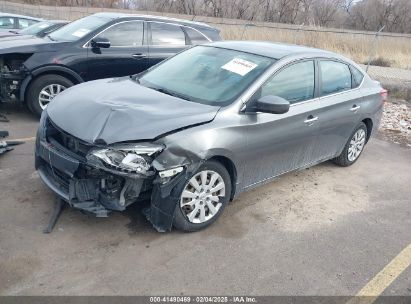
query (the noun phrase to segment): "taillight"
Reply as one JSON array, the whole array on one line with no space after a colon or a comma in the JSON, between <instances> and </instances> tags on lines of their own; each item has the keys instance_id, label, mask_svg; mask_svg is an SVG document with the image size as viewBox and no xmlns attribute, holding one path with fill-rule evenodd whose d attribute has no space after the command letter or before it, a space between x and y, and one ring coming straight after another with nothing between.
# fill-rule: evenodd
<instances>
[{"instance_id":1,"label":"taillight","mask_svg":"<svg viewBox=\"0 0 411 304\"><path fill-rule=\"evenodd\" d=\"M382 89L380 92L380 94L382 98L383 102L386 102L388 98L388 91L386 89Z\"/></svg>"}]
</instances>

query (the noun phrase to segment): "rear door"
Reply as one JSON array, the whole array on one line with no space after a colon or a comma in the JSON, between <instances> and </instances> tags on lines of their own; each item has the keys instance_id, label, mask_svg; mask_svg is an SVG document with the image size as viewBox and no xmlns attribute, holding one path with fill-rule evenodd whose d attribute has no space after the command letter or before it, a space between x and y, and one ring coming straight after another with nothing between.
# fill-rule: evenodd
<instances>
[{"instance_id":1,"label":"rear door","mask_svg":"<svg viewBox=\"0 0 411 304\"><path fill-rule=\"evenodd\" d=\"M205 44L211 42L211 40L202 33L199 31L193 28L187 26L183 26L182 28L185 33L187 38L186 43L187 44L194 45L198 45Z\"/></svg>"},{"instance_id":2,"label":"rear door","mask_svg":"<svg viewBox=\"0 0 411 304\"><path fill-rule=\"evenodd\" d=\"M188 42L185 34L180 25L176 24L160 22L156 22L147 22L148 26L149 34L148 38L149 48L149 66L152 66L177 53L183 50L187 47Z\"/></svg>"},{"instance_id":3,"label":"rear door","mask_svg":"<svg viewBox=\"0 0 411 304\"><path fill-rule=\"evenodd\" d=\"M359 83L353 76L349 65L343 62L329 59L318 59L319 71L319 88L320 102L322 106L320 114L321 119L320 124L318 143L316 147L316 153L321 159L325 159L336 156L340 153L360 119L361 107L363 98L359 89Z\"/></svg>"},{"instance_id":4,"label":"rear door","mask_svg":"<svg viewBox=\"0 0 411 304\"><path fill-rule=\"evenodd\" d=\"M145 34L144 26L144 21L134 20L129 21L123 21L110 26L94 37L99 37L108 39L111 44L109 48L93 48L90 42L84 47L88 48L88 80L131 75L144 71L148 66L148 47L143 43Z\"/></svg>"}]
</instances>

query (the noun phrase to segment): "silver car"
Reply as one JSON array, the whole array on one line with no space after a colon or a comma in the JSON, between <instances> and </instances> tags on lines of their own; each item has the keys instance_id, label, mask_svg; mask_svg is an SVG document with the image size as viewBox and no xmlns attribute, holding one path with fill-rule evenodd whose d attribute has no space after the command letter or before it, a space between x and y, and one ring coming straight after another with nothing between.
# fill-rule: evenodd
<instances>
[{"instance_id":1,"label":"silver car","mask_svg":"<svg viewBox=\"0 0 411 304\"><path fill-rule=\"evenodd\" d=\"M100 216L106 216L111 210L121 211L131 204L144 201L149 203L144 213L158 231L170 230L172 226L185 231L194 231L204 228L215 221L229 202L242 192L267 182L282 174L330 160L341 166L348 166L356 162L369 138L378 127L387 92L355 63L339 55L321 50L298 46L257 42L218 42L202 46L196 46L173 57L141 74L123 78L98 80L73 87L59 94L43 113L37 137L36 152L36 167L42 180L62 199L75 208Z\"/></svg>"},{"instance_id":2,"label":"silver car","mask_svg":"<svg viewBox=\"0 0 411 304\"><path fill-rule=\"evenodd\" d=\"M24 29L32 25L41 21L43 21L43 19L34 17L14 14L0 12L0 32L8 31L13 30L19 30Z\"/></svg>"}]
</instances>

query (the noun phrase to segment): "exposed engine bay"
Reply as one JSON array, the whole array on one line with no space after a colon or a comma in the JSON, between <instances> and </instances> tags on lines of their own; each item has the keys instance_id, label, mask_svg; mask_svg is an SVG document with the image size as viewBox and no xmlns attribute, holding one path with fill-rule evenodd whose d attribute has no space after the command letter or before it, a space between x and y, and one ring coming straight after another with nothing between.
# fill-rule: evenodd
<instances>
[{"instance_id":1,"label":"exposed engine bay","mask_svg":"<svg viewBox=\"0 0 411 304\"><path fill-rule=\"evenodd\" d=\"M14 53L12 54L5 54L0 56L0 100L3 102L14 102L20 100L20 90L22 82L29 74L29 71L24 67L24 62L33 55L31 53L27 54L21 53Z\"/></svg>"}]
</instances>

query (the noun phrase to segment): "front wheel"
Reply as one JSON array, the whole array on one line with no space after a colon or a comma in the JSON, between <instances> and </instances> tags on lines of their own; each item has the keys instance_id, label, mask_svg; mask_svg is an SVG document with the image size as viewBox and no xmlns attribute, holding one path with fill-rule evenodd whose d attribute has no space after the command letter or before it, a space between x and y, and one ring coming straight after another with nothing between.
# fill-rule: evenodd
<instances>
[{"instance_id":1,"label":"front wheel","mask_svg":"<svg viewBox=\"0 0 411 304\"><path fill-rule=\"evenodd\" d=\"M68 88L74 85L69 79L62 76L53 74L41 76L34 80L32 84L29 86L26 97L27 106L35 115L40 116L42 112L53 99L57 95Z\"/></svg>"},{"instance_id":2,"label":"front wheel","mask_svg":"<svg viewBox=\"0 0 411 304\"><path fill-rule=\"evenodd\" d=\"M229 201L231 193L231 181L229 173L224 166L217 162L207 160L187 182L180 196L180 200L175 212L174 220L173 224L177 229L188 232L193 231L197 231L206 227L213 223L220 216L226 205Z\"/></svg>"},{"instance_id":3,"label":"front wheel","mask_svg":"<svg viewBox=\"0 0 411 304\"><path fill-rule=\"evenodd\" d=\"M367 128L365 124L361 122L354 131L346 144L342 153L337 158L333 159L333 162L338 165L344 167L352 165L358 159L362 152L366 143L367 137L367 132L368 134Z\"/></svg>"}]
</instances>

